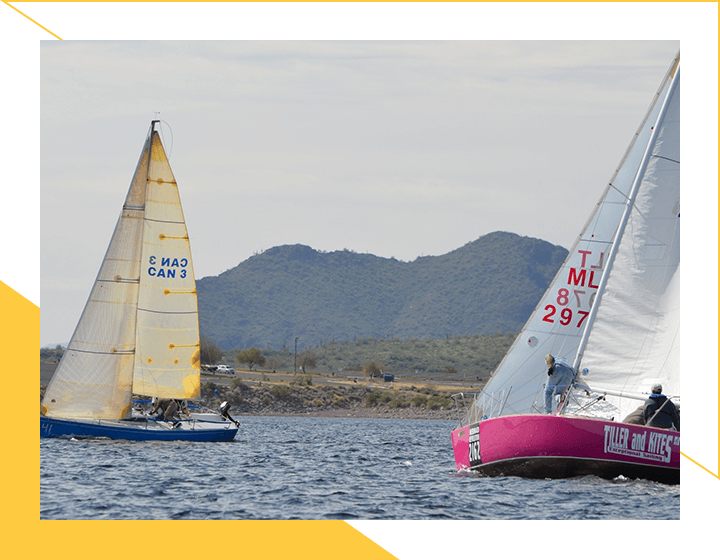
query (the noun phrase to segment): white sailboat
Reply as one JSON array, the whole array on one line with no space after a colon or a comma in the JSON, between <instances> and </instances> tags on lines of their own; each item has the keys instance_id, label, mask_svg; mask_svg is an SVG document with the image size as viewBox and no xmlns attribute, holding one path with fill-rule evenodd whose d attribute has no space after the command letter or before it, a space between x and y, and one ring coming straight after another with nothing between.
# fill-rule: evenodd
<instances>
[{"instance_id":1,"label":"white sailboat","mask_svg":"<svg viewBox=\"0 0 720 560\"><path fill-rule=\"evenodd\" d=\"M452 437L457 468L489 475L515 475L546 478L593 474L609 478L621 475L679 483L679 432L628 423L625 419L645 401L652 386L659 384L677 406L680 394L679 355L680 207L680 61L678 53L624 156L556 277L482 393L475 399ZM576 378L548 415L544 409L544 385L548 380L545 356L563 357L573 366Z\"/></svg>"},{"instance_id":2,"label":"white sailboat","mask_svg":"<svg viewBox=\"0 0 720 560\"><path fill-rule=\"evenodd\" d=\"M148 440L231 441L237 432L237 424L226 414L186 414L169 421L133 409L133 395L184 401L200 397L200 352L197 299L189 239L176 182L153 120L117 224L86 305L62 359L45 393L41 406L41 437L107 437L115 439Z\"/></svg>"}]
</instances>

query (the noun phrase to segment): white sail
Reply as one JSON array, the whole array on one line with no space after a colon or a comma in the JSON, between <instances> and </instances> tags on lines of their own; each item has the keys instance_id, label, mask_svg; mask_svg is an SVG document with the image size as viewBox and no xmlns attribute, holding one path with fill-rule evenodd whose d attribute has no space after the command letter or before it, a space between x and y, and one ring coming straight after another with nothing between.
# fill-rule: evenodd
<instances>
[{"instance_id":1,"label":"white sail","mask_svg":"<svg viewBox=\"0 0 720 560\"><path fill-rule=\"evenodd\" d=\"M135 341L135 321L140 269L140 252L145 196L147 157L150 141L149 137L145 144L120 216L86 305L62 359L44 395L42 411L47 416L75 418L122 418L130 410Z\"/></svg>"},{"instance_id":2,"label":"white sail","mask_svg":"<svg viewBox=\"0 0 720 560\"><path fill-rule=\"evenodd\" d=\"M583 380L595 391L604 390L626 394L648 393L653 384L661 383L666 396L680 396L679 360L680 310L679 291L680 273L680 88L678 67L674 87L670 93L664 118L657 124L657 138L649 148L647 167L639 181L637 194L618 245L617 254L608 273L607 281L581 362L589 372ZM620 412L616 420L621 420L639 404L622 399L614 401Z\"/></svg>"},{"instance_id":3,"label":"white sail","mask_svg":"<svg viewBox=\"0 0 720 560\"><path fill-rule=\"evenodd\" d=\"M130 411L133 392L150 396L189 398L199 395L199 339L195 285L188 240L176 185L157 132L152 129L144 146L119 219L87 302L67 349L44 395L41 413L49 417L114 419L126 417ZM175 269L176 278L160 277L150 269L153 255L158 259L158 271L162 267L163 258L178 258L178 267L172 260L166 269ZM183 277L178 273L182 267Z\"/></svg>"},{"instance_id":4,"label":"white sail","mask_svg":"<svg viewBox=\"0 0 720 560\"><path fill-rule=\"evenodd\" d=\"M547 376L544 358L547 354L564 358L570 362L574 359L593 304L610 249L619 227L630 191L646 150L663 103L668 94L674 70L679 61L679 54L652 101L649 109L624 156L563 265L511 348L464 419L465 424L476 422L482 418L542 411L540 395ZM560 216L563 210L562 201L558 201L557 206Z\"/></svg>"}]
</instances>

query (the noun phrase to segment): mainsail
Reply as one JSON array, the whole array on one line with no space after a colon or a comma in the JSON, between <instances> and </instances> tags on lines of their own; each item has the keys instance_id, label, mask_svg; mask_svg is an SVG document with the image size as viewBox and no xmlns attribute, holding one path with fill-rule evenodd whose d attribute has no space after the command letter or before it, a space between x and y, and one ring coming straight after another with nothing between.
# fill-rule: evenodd
<instances>
[{"instance_id":1,"label":"mainsail","mask_svg":"<svg viewBox=\"0 0 720 560\"><path fill-rule=\"evenodd\" d=\"M53 417L118 419L126 417L130 412L133 393L168 398L193 398L199 396L200 388L197 298L188 236L176 183L154 122L144 146L120 216L98 274L78 324L44 397L41 409L42 414Z\"/></svg>"},{"instance_id":2,"label":"mainsail","mask_svg":"<svg viewBox=\"0 0 720 560\"><path fill-rule=\"evenodd\" d=\"M638 180L637 193L629 210L627 223L618 242L617 253L609 270L605 287L581 362L588 375L584 379L593 390L635 395L645 392L656 383L662 384L665 395L680 396L679 360L680 318L679 284L680 280L680 71L678 66L661 119L657 124L654 142L648 147L647 166ZM638 406L622 399L612 401L619 409L618 421Z\"/></svg>"},{"instance_id":3,"label":"mainsail","mask_svg":"<svg viewBox=\"0 0 720 560\"><path fill-rule=\"evenodd\" d=\"M464 425L486 418L512 414L540 412L539 396L547 376L543 357L548 354L573 361L575 357L593 305L612 244L619 241L617 234L629 196L665 102L670 97L672 80L679 65L679 52L652 101L649 109L625 154L564 263L513 345L464 419ZM583 366L593 372L586 382L623 388L639 393L641 388L646 391L649 376L640 372L641 362L652 369L649 356L659 355L649 341L656 345L663 339L674 339L679 346L677 331L672 328L680 322L671 313L662 319L646 311L656 310L660 300L671 309L679 299L671 289L645 299L646 310L637 309L631 314L636 317L646 316L650 322L643 358L636 357L629 361L631 347L639 345L637 339L624 336L635 327L629 322L623 334L599 336L606 323L609 329L618 315L631 313L616 306L616 311L598 313L598 335L593 327L592 342L588 342ZM664 180L677 196L666 193L665 198L674 200L665 204L651 200L646 203L660 213L673 209L675 216L672 228L679 229L679 85L672 96L671 105L660 124L663 128L652 149L660 155L645 170L648 177L671 169L675 177L665 174ZM642 242L643 266L653 266L650 260L679 261L679 240L672 240L658 230L657 234ZM641 221L650 217L643 201L655 198L652 192L638 195L632 218L626 228L642 237L647 229ZM618 251L615 269L628 268L627 261L637 258L628 240ZM663 282L676 288L679 283L678 266ZM622 337L629 349L608 358L618 349L612 337ZM627 291L620 295L632 306L636 293ZM668 379L677 375L668 373L652 374L653 379ZM609 298L615 284L614 279L604 296ZM660 229L671 228L669 221ZM594 342L604 338L604 345ZM617 376L624 377L619 385ZM635 381L626 380L634 375Z\"/></svg>"}]
</instances>

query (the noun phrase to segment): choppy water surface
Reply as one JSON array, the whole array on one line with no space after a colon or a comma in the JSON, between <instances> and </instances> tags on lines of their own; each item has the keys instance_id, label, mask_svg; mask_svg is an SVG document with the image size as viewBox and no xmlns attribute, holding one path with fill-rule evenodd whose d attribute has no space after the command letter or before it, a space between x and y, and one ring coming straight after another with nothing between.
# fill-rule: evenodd
<instances>
[{"instance_id":1,"label":"choppy water surface","mask_svg":"<svg viewBox=\"0 0 720 560\"><path fill-rule=\"evenodd\" d=\"M680 487L641 481L620 480L608 481L593 477L564 480L529 480L518 478L485 478L456 475L449 434L454 421L269 417L241 417L241 430L233 443L126 442L102 440L41 440L41 519L619 519L680 519Z\"/></svg>"}]
</instances>

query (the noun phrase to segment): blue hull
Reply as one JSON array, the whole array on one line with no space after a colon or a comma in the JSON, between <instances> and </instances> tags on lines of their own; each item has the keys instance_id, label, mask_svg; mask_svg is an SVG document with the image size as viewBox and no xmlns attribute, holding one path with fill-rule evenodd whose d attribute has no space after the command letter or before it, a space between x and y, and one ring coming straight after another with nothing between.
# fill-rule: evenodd
<instances>
[{"instance_id":1,"label":"blue hull","mask_svg":"<svg viewBox=\"0 0 720 560\"><path fill-rule=\"evenodd\" d=\"M171 429L159 425L153 421L113 421L109 422L69 420L40 416L40 438L106 438L122 440L143 441L157 440L162 441L228 442L232 441L237 433L237 427L221 424L216 427L207 422L187 422L177 429ZM193 425L202 427L189 427Z\"/></svg>"}]
</instances>

